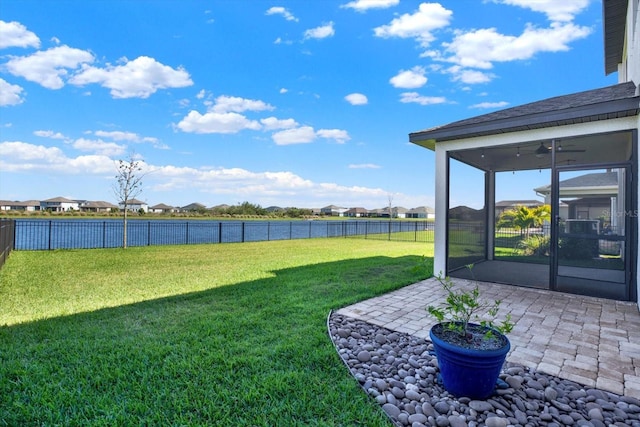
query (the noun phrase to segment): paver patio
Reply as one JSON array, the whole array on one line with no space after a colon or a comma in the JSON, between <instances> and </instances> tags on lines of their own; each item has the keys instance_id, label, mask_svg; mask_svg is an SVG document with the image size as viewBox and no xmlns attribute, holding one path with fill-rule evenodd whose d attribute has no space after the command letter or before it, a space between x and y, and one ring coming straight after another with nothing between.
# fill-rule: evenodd
<instances>
[{"instance_id":1,"label":"paver patio","mask_svg":"<svg viewBox=\"0 0 640 427\"><path fill-rule=\"evenodd\" d=\"M489 300L501 299L500 316L510 313L515 326L509 337L512 347L506 360L549 374L574 381L584 385L640 399L640 313L635 303L624 302L493 283L479 282L481 298ZM337 313L400 332L407 333L429 339L429 328L436 322L426 311L427 305L438 305L446 296L440 284L434 277L387 294L340 309ZM467 280L453 279L458 286L471 289L475 284Z\"/></svg>"}]
</instances>

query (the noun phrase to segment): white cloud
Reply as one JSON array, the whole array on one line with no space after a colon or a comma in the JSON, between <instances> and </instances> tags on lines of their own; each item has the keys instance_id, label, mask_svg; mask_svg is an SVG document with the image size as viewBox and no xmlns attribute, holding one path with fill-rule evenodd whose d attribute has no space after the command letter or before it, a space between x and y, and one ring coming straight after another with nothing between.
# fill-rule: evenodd
<instances>
[{"instance_id":1,"label":"white cloud","mask_svg":"<svg viewBox=\"0 0 640 427\"><path fill-rule=\"evenodd\" d=\"M279 91L280 94L284 94L288 92L288 89L284 88L281 88Z\"/></svg>"},{"instance_id":2,"label":"white cloud","mask_svg":"<svg viewBox=\"0 0 640 427\"><path fill-rule=\"evenodd\" d=\"M430 97L422 96L415 92L407 92L401 94L400 102L405 103L416 103L422 105L429 105L445 103L447 98L441 97Z\"/></svg>"},{"instance_id":3,"label":"white cloud","mask_svg":"<svg viewBox=\"0 0 640 427\"><path fill-rule=\"evenodd\" d=\"M273 15L278 14L283 16L286 20L291 21L297 22L299 20L285 8L283 7L278 7L274 6L267 10L265 14L268 15Z\"/></svg>"},{"instance_id":4,"label":"white cloud","mask_svg":"<svg viewBox=\"0 0 640 427\"><path fill-rule=\"evenodd\" d=\"M106 156L98 155L85 155L74 158L69 158L57 147L47 147L21 142L0 142L0 169L6 172L32 171L46 173L52 172L71 175L111 174L114 170L113 160Z\"/></svg>"},{"instance_id":5,"label":"white cloud","mask_svg":"<svg viewBox=\"0 0 640 427\"><path fill-rule=\"evenodd\" d=\"M313 142L316 138L316 134L313 128L309 126L303 126L295 128L283 130L275 133L272 136L273 141L278 145L287 145L308 143Z\"/></svg>"},{"instance_id":6,"label":"white cloud","mask_svg":"<svg viewBox=\"0 0 640 427\"><path fill-rule=\"evenodd\" d=\"M5 65L7 69L11 74L22 77L30 81L35 82L49 89L59 89L63 87L65 83L63 79L68 76L68 69L75 69L84 64L93 62L94 58L92 54L88 52L63 45L49 49L45 51L40 51L28 56L20 57L12 57Z\"/></svg>"},{"instance_id":7,"label":"white cloud","mask_svg":"<svg viewBox=\"0 0 640 427\"><path fill-rule=\"evenodd\" d=\"M342 144L351 139L347 131L338 129L321 129L317 131L317 136L327 139L334 139L337 143Z\"/></svg>"},{"instance_id":8,"label":"white cloud","mask_svg":"<svg viewBox=\"0 0 640 427\"><path fill-rule=\"evenodd\" d=\"M101 137L112 139L118 141L127 141L138 142L142 140L140 136L135 133L131 132L117 131L103 131L99 130L94 132L94 135Z\"/></svg>"},{"instance_id":9,"label":"white cloud","mask_svg":"<svg viewBox=\"0 0 640 427\"><path fill-rule=\"evenodd\" d=\"M285 129L290 129L299 125L295 120L290 118L288 119L278 119L275 117L269 117L260 120L260 123L264 126L264 130L267 131Z\"/></svg>"},{"instance_id":10,"label":"white cloud","mask_svg":"<svg viewBox=\"0 0 640 427\"><path fill-rule=\"evenodd\" d=\"M23 88L17 85L14 85L7 82L4 79L0 78L0 106L10 106L17 105L23 102L25 100L22 96Z\"/></svg>"},{"instance_id":11,"label":"white cloud","mask_svg":"<svg viewBox=\"0 0 640 427\"><path fill-rule=\"evenodd\" d=\"M359 12L365 12L370 9L382 9L387 8L398 5L400 0L355 0L340 6L342 8L350 8L355 10Z\"/></svg>"},{"instance_id":12,"label":"white cloud","mask_svg":"<svg viewBox=\"0 0 640 427\"><path fill-rule=\"evenodd\" d=\"M484 72L476 70L468 69L455 65L443 71L452 75L452 81L459 81L466 84L473 84L488 83L495 77L494 74Z\"/></svg>"},{"instance_id":13,"label":"white cloud","mask_svg":"<svg viewBox=\"0 0 640 427\"><path fill-rule=\"evenodd\" d=\"M351 164L347 167L350 169L379 169L382 167L381 166L374 164L368 163L364 163L366 164Z\"/></svg>"},{"instance_id":14,"label":"white cloud","mask_svg":"<svg viewBox=\"0 0 640 427\"><path fill-rule=\"evenodd\" d=\"M378 27L374 29L374 33L377 37L388 38L394 37L405 38L413 38L417 39L421 46L425 47L435 40L433 32L444 27L448 26L452 15L451 11L446 9L438 3L422 3L414 14L404 14L399 17L392 20L389 24Z\"/></svg>"},{"instance_id":15,"label":"white cloud","mask_svg":"<svg viewBox=\"0 0 640 427\"><path fill-rule=\"evenodd\" d=\"M273 110L274 107L262 101L247 99L239 97L224 96L220 96L215 99L215 104L212 108L211 111L219 113L236 112L238 113L246 111L258 111Z\"/></svg>"},{"instance_id":16,"label":"white cloud","mask_svg":"<svg viewBox=\"0 0 640 427\"><path fill-rule=\"evenodd\" d=\"M554 21L572 21L574 17L588 7L591 0L564 0L560 1L556 0L538 0L534 1L528 0L498 0L499 3L527 8L533 11L546 14L549 20Z\"/></svg>"},{"instance_id":17,"label":"white cloud","mask_svg":"<svg viewBox=\"0 0 640 427\"><path fill-rule=\"evenodd\" d=\"M80 86L92 83L97 83L109 89L113 98L147 98L160 89L185 87L193 84L188 72L181 67L174 69L158 62L154 59L146 56L141 56L131 61L126 61L124 65L113 66L109 65L105 68L99 68L85 65L80 72L70 79L69 83Z\"/></svg>"},{"instance_id":18,"label":"white cloud","mask_svg":"<svg viewBox=\"0 0 640 427\"><path fill-rule=\"evenodd\" d=\"M95 140L80 138L71 143L75 149L85 152L89 152L101 156L119 156L125 153L126 149L126 146L121 145L111 142L107 142L100 140Z\"/></svg>"},{"instance_id":19,"label":"white cloud","mask_svg":"<svg viewBox=\"0 0 640 427\"><path fill-rule=\"evenodd\" d=\"M182 132L203 134L214 133L226 134L237 133L245 129L258 130L262 127L257 121L251 120L240 114L233 112L224 113L208 112L203 115L193 110L176 125Z\"/></svg>"},{"instance_id":20,"label":"white cloud","mask_svg":"<svg viewBox=\"0 0 640 427\"><path fill-rule=\"evenodd\" d=\"M577 26L571 23L552 23L549 28L537 28L529 24L520 36L512 36L501 34L494 28L476 30L468 32L457 32L452 42L443 44L451 55L444 60L466 67L485 69L491 69L494 62L503 62L529 59L539 52L555 52L569 50L568 43L586 37L593 31L589 28Z\"/></svg>"},{"instance_id":21,"label":"white cloud","mask_svg":"<svg viewBox=\"0 0 640 427\"><path fill-rule=\"evenodd\" d=\"M38 130L33 132L36 136L53 139L60 140L67 140L67 137L63 135L63 134L59 132L55 132L51 130Z\"/></svg>"},{"instance_id":22,"label":"white cloud","mask_svg":"<svg viewBox=\"0 0 640 427\"><path fill-rule=\"evenodd\" d=\"M345 95L345 100L351 104L352 105L365 105L368 103L368 99L364 94L358 93L353 93L346 96Z\"/></svg>"},{"instance_id":23,"label":"white cloud","mask_svg":"<svg viewBox=\"0 0 640 427\"><path fill-rule=\"evenodd\" d=\"M334 22L330 22L327 24L311 29L305 31L304 36L305 39L321 39L333 36L335 33L334 26L333 28Z\"/></svg>"},{"instance_id":24,"label":"white cloud","mask_svg":"<svg viewBox=\"0 0 640 427\"><path fill-rule=\"evenodd\" d=\"M484 102L472 105L468 108L490 109L506 107L509 103L505 101L502 101L498 102Z\"/></svg>"},{"instance_id":25,"label":"white cloud","mask_svg":"<svg viewBox=\"0 0 640 427\"><path fill-rule=\"evenodd\" d=\"M169 147L165 144L161 142L158 138L152 137L141 136L136 133L132 132L118 131L107 131L99 130L92 133L101 138L105 138L110 139L116 141L124 141L136 143L147 143L152 144L153 147L159 149L168 149Z\"/></svg>"},{"instance_id":26,"label":"white cloud","mask_svg":"<svg viewBox=\"0 0 640 427\"><path fill-rule=\"evenodd\" d=\"M393 77L389 80L392 85L397 88L401 88L408 89L418 88L424 86L427 82L427 77L425 77L425 71L424 67L416 66L409 70L401 70L397 75Z\"/></svg>"},{"instance_id":27,"label":"white cloud","mask_svg":"<svg viewBox=\"0 0 640 427\"><path fill-rule=\"evenodd\" d=\"M23 24L14 21L10 22L7 22L0 20L0 49L12 47L22 47L24 48L29 47L40 48L40 40L34 33L28 30Z\"/></svg>"}]
</instances>

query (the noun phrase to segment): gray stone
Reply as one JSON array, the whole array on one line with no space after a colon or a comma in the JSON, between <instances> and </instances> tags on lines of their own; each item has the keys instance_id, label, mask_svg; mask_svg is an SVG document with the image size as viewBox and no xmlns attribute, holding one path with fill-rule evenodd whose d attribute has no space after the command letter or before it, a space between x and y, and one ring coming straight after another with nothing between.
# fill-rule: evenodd
<instances>
[{"instance_id":1,"label":"gray stone","mask_svg":"<svg viewBox=\"0 0 640 427\"><path fill-rule=\"evenodd\" d=\"M370 355L369 351L363 350L358 353L357 358L360 362L366 362L370 360L371 360L371 353Z\"/></svg>"},{"instance_id":2,"label":"gray stone","mask_svg":"<svg viewBox=\"0 0 640 427\"><path fill-rule=\"evenodd\" d=\"M568 405L560 402L556 400L552 400L551 403L552 405L558 409L563 411L568 412L572 411L572 410L571 406Z\"/></svg>"},{"instance_id":3,"label":"gray stone","mask_svg":"<svg viewBox=\"0 0 640 427\"><path fill-rule=\"evenodd\" d=\"M600 408L593 408L588 411L588 418L591 419L596 419L602 421L604 420L604 417Z\"/></svg>"},{"instance_id":4,"label":"gray stone","mask_svg":"<svg viewBox=\"0 0 640 427\"><path fill-rule=\"evenodd\" d=\"M386 381L382 379L377 379L375 382L375 387L380 391L384 391L386 390L388 386Z\"/></svg>"},{"instance_id":5,"label":"gray stone","mask_svg":"<svg viewBox=\"0 0 640 427\"><path fill-rule=\"evenodd\" d=\"M415 401L420 401L422 397L422 395L421 394L414 390L407 390L405 393L405 397L410 400Z\"/></svg>"},{"instance_id":6,"label":"gray stone","mask_svg":"<svg viewBox=\"0 0 640 427\"><path fill-rule=\"evenodd\" d=\"M440 414L448 414L449 410L450 410L450 405L446 402L442 401L438 401L434 406L434 409Z\"/></svg>"},{"instance_id":7,"label":"gray stone","mask_svg":"<svg viewBox=\"0 0 640 427\"><path fill-rule=\"evenodd\" d=\"M486 427L505 427L509 424L507 419L493 416L494 417L488 417L485 421L485 423Z\"/></svg>"},{"instance_id":8,"label":"gray stone","mask_svg":"<svg viewBox=\"0 0 640 427\"><path fill-rule=\"evenodd\" d=\"M514 415L518 423L524 425L528 422L528 418L526 414L522 411L518 409L517 408L514 412Z\"/></svg>"},{"instance_id":9,"label":"gray stone","mask_svg":"<svg viewBox=\"0 0 640 427\"><path fill-rule=\"evenodd\" d=\"M574 420L570 415L566 414L563 414L558 417L558 418L561 423L565 425L569 425L569 426L574 424Z\"/></svg>"},{"instance_id":10,"label":"gray stone","mask_svg":"<svg viewBox=\"0 0 640 427\"><path fill-rule=\"evenodd\" d=\"M425 415L435 417L437 416L437 412L429 402L424 402L422 405L422 411Z\"/></svg>"},{"instance_id":11,"label":"gray stone","mask_svg":"<svg viewBox=\"0 0 640 427\"><path fill-rule=\"evenodd\" d=\"M523 382L523 378L518 375L514 375L516 376L508 376L505 380L506 383L511 387L517 390L521 388Z\"/></svg>"},{"instance_id":12,"label":"gray stone","mask_svg":"<svg viewBox=\"0 0 640 427\"><path fill-rule=\"evenodd\" d=\"M426 416L423 414L416 413L409 416L408 420L411 424L412 423L416 422L425 424L428 420L427 416Z\"/></svg>"},{"instance_id":13,"label":"gray stone","mask_svg":"<svg viewBox=\"0 0 640 427\"><path fill-rule=\"evenodd\" d=\"M385 344L387 341L387 339L385 335L381 334L377 334L375 337L375 341L379 344Z\"/></svg>"},{"instance_id":14,"label":"gray stone","mask_svg":"<svg viewBox=\"0 0 640 427\"><path fill-rule=\"evenodd\" d=\"M400 410L397 406L389 403L387 403L382 406L382 408L389 416L397 419L397 418L401 411Z\"/></svg>"},{"instance_id":15,"label":"gray stone","mask_svg":"<svg viewBox=\"0 0 640 427\"><path fill-rule=\"evenodd\" d=\"M449 426L449 422L448 417L444 416L445 415L441 415L436 418L436 425L439 427L445 427Z\"/></svg>"},{"instance_id":16,"label":"gray stone","mask_svg":"<svg viewBox=\"0 0 640 427\"><path fill-rule=\"evenodd\" d=\"M490 403L486 401L477 400L473 400L469 403L469 407L479 412L485 412L493 410L493 405Z\"/></svg>"},{"instance_id":17,"label":"gray stone","mask_svg":"<svg viewBox=\"0 0 640 427\"><path fill-rule=\"evenodd\" d=\"M467 427L467 423L465 417L461 415L451 415L448 417L449 425L452 427Z\"/></svg>"},{"instance_id":18,"label":"gray stone","mask_svg":"<svg viewBox=\"0 0 640 427\"><path fill-rule=\"evenodd\" d=\"M546 387L544 391L544 395L546 400L548 401L552 401L557 399L558 397L558 392L552 387Z\"/></svg>"}]
</instances>

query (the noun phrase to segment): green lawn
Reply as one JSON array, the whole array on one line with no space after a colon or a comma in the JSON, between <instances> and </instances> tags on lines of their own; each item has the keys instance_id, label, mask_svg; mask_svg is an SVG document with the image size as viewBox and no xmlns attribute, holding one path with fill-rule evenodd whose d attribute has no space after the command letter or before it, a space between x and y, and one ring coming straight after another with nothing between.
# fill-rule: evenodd
<instances>
[{"instance_id":1,"label":"green lawn","mask_svg":"<svg viewBox=\"0 0 640 427\"><path fill-rule=\"evenodd\" d=\"M389 426L384 413L359 388L336 353L326 331L326 319L330 310L401 287L432 274L432 244L344 239L313 239L235 244L37 252L13 252L0 275L0 425L190 425L251 426L300 425L345 426Z\"/></svg>"}]
</instances>

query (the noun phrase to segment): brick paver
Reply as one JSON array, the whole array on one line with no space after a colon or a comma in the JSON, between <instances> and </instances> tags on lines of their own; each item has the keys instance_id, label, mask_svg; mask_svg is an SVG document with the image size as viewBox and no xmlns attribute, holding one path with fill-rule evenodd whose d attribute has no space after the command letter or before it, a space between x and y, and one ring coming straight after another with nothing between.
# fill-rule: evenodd
<instances>
[{"instance_id":1,"label":"brick paver","mask_svg":"<svg viewBox=\"0 0 640 427\"><path fill-rule=\"evenodd\" d=\"M492 283L479 282L482 298L491 301L499 298L502 302L500 316L510 313L515 326L509 337L512 347L506 360L556 376L615 393L640 399L640 314L637 304ZM438 305L444 298L445 294L437 280L432 278L387 294L340 309L337 313L397 331L429 339L429 328L437 322L426 311L427 305ZM457 285L471 289L475 284L467 280L453 279Z\"/></svg>"}]
</instances>

